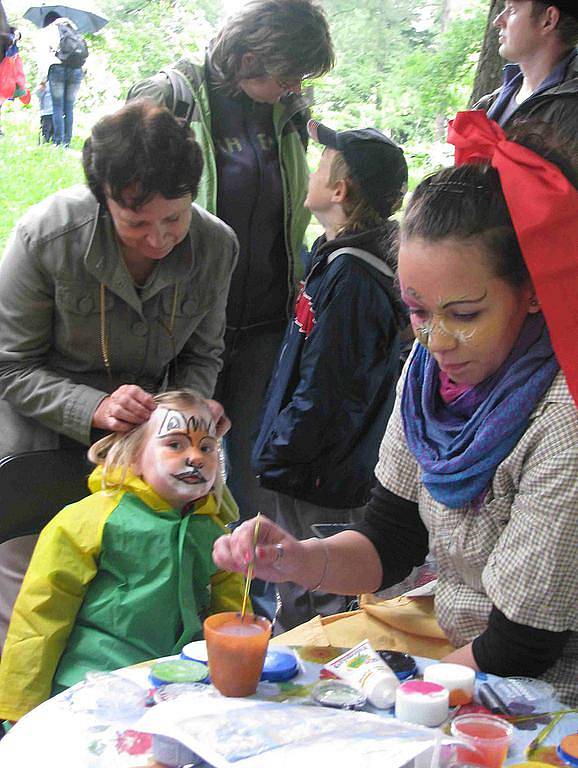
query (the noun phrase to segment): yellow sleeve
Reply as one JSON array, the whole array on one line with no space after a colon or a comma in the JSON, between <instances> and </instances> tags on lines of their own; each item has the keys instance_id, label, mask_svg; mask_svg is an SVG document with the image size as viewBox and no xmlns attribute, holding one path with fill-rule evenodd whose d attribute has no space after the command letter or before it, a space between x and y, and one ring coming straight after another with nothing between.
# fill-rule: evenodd
<instances>
[{"instance_id":1,"label":"yellow sleeve","mask_svg":"<svg viewBox=\"0 0 578 768\"><path fill-rule=\"evenodd\" d=\"M218 570L211 579L211 602L210 611L212 614L226 611L241 611L245 582L242 574ZM247 603L247 611L252 612L252 606L250 598Z\"/></svg>"},{"instance_id":2,"label":"yellow sleeve","mask_svg":"<svg viewBox=\"0 0 578 768\"><path fill-rule=\"evenodd\" d=\"M118 500L110 499L110 503L95 503L96 499L103 500L100 493L65 508L53 518L41 533L14 607L0 664L0 719L16 720L50 697L53 678L89 584L96 574L104 524Z\"/></svg>"}]
</instances>

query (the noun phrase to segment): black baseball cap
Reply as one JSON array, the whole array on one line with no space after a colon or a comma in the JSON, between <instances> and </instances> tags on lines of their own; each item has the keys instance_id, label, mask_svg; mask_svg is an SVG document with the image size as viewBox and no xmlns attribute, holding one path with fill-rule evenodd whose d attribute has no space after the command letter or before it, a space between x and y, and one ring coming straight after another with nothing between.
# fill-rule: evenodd
<instances>
[{"instance_id":1,"label":"black baseball cap","mask_svg":"<svg viewBox=\"0 0 578 768\"><path fill-rule=\"evenodd\" d=\"M389 215L391 207L391 193L404 194L407 188L408 172L403 150L376 128L367 128L337 132L314 120L309 120L307 127L309 135L320 143L343 154L347 165L354 180L358 182L362 194L370 205L382 215Z\"/></svg>"}]
</instances>

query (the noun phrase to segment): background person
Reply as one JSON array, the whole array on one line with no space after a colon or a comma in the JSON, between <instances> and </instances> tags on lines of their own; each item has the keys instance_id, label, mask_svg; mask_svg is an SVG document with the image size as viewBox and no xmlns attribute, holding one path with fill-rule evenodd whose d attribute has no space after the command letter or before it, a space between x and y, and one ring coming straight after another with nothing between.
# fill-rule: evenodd
<instances>
[{"instance_id":1,"label":"background person","mask_svg":"<svg viewBox=\"0 0 578 768\"><path fill-rule=\"evenodd\" d=\"M0 717L14 722L47 698L84 679L89 670L108 671L150 659L179 653L186 643L202 638L202 622L207 614L241 609L244 583L241 575L217 571L211 559L212 542L238 517L236 505L222 484L216 428L206 400L192 391L171 391L155 397L157 408L149 421L125 433L115 433L93 445L88 455L97 466L89 480L92 495L66 507L51 520L41 534L14 609L0 665Z\"/></svg>"},{"instance_id":2,"label":"background person","mask_svg":"<svg viewBox=\"0 0 578 768\"><path fill-rule=\"evenodd\" d=\"M50 88L49 83L45 82L39 84L36 93L39 101L40 123L40 136L45 143L51 142L54 134L53 121L52 115L53 111L52 100L50 92Z\"/></svg>"},{"instance_id":3,"label":"background person","mask_svg":"<svg viewBox=\"0 0 578 768\"><path fill-rule=\"evenodd\" d=\"M152 395L168 387L191 388L210 398L221 363L227 293L237 254L237 239L230 228L194 203L203 158L190 128L164 108L140 101L98 121L85 143L82 158L88 186L60 191L30 209L16 226L0 265L0 456L31 450L76 446L81 450L94 439L93 430L126 431L148 419L156 407ZM7 551L21 552L21 541L2 545L0 618L6 623L32 544L10 564ZM220 434L226 427L220 404L211 401Z\"/></svg>"},{"instance_id":4,"label":"background person","mask_svg":"<svg viewBox=\"0 0 578 768\"><path fill-rule=\"evenodd\" d=\"M202 65L181 59L169 73L162 72L131 87L127 98L150 97L192 120L205 162L197 202L227 222L235 230L240 242L239 262L233 276L227 309L224 364L215 392L234 424L226 439L227 478L240 509L241 519L253 516L263 501L250 461L251 448L256 434L263 396L292 307L301 267L300 253L310 213L302 206L307 190L306 138L307 105L300 95L302 78L317 78L333 66L333 52L328 26L320 6L306 0L251 0L229 19L209 46Z\"/></svg>"},{"instance_id":5,"label":"background person","mask_svg":"<svg viewBox=\"0 0 578 768\"><path fill-rule=\"evenodd\" d=\"M418 343L408 363L375 469L377 482L362 525L327 539L298 542L269 520L261 520L255 572L259 577L321 587L342 594L373 591L399 581L432 550L439 568L434 610L440 626L456 650L445 658L493 674L541 676L554 683L564 703L578 704L578 582L575 577L578 555L578 422L575 404L578 400L576 254L578 199L576 170L557 153L568 174L519 143L507 141L503 131L480 112L460 113L449 130L459 167L445 169L421 183L413 195L402 226L398 276ZM241 570L252 556L253 521L237 528L230 541L218 539L213 556L220 568Z\"/></svg>"},{"instance_id":6,"label":"background person","mask_svg":"<svg viewBox=\"0 0 578 768\"><path fill-rule=\"evenodd\" d=\"M565 134L572 140L578 130L578 58L575 46L578 42L578 7L575 0L557 0L553 2L538 0L506 0L504 10L493 20L500 39L499 54L510 63L504 69L504 81L501 87L479 101L475 108L486 110L489 117L503 126L509 125L517 118L540 120L556 128L559 134Z\"/></svg>"},{"instance_id":7,"label":"background person","mask_svg":"<svg viewBox=\"0 0 578 768\"><path fill-rule=\"evenodd\" d=\"M60 47L60 25L68 25L76 30L76 25L69 19L61 16L55 12L48 12L44 20L43 30L39 33L38 72L40 79L40 85L49 83L53 103L53 123L54 129L53 142L57 145L69 146L72 138L74 119L74 106L83 77L83 67L72 67L63 62L58 58L57 53Z\"/></svg>"},{"instance_id":8,"label":"background person","mask_svg":"<svg viewBox=\"0 0 578 768\"><path fill-rule=\"evenodd\" d=\"M324 227L324 233L315 243L309 258L310 267L297 300L294 317L289 323L266 397L263 420L253 453L253 463L261 485L274 490L274 520L299 539L310 537L312 523L353 523L369 497L379 446L393 405L398 374L400 309L393 284L398 224L388 218L401 204L407 183L407 167L402 150L375 128L336 132L310 120L309 133L325 147L318 169L311 175L305 205ZM290 584L278 586L281 604L275 627L288 630L318 614L329 615L347 609L347 598Z\"/></svg>"}]
</instances>

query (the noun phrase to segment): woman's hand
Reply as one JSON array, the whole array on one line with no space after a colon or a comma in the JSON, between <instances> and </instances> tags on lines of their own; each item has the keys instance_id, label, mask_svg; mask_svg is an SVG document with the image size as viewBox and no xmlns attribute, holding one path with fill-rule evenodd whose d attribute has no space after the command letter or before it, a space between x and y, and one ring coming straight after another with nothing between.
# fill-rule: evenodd
<instances>
[{"instance_id":1,"label":"woman's hand","mask_svg":"<svg viewBox=\"0 0 578 768\"><path fill-rule=\"evenodd\" d=\"M254 531L257 518L244 522L234 530L232 534L220 537L215 543L213 549L213 558L216 565L223 570L245 573L250 562L254 561L253 577L272 582L282 582L290 580L300 583L303 577L307 583L312 583L312 578L307 579L309 567L314 568L315 564L307 554L309 542L299 542L266 517L261 515L258 540L254 551L253 545Z\"/></svg>"},{"instance_id":2,"label":"woman's hand","mask_svg":"<svg viewBox=\"0 0 578 768\"><path fill-rule=\"evenodd\" d=\"M136 385L121 385L111 394L103 399L95 410L92 420L92 426L101 429L111 432L127 432L135 426L147 421L157 406L152 395L146 392L140 387Z\"/></svg>"},{"instance_id":3,"label":"woman's hand","mask_svg":"<svg viewBox=\"0 0 578 768\"><path fill-rule=\"evenodd\" d=\"M231 421L225 413L224 408L220 402L208 398L207 403L212 417L216 425L216 435L218 439L227 433L231 427Z\"/></svg>"}]
</instances>

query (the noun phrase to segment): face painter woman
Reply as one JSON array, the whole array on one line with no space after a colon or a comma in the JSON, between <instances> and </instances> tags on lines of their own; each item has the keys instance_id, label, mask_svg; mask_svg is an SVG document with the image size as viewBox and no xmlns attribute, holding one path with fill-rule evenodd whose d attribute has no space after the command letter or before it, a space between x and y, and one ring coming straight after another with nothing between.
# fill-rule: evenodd
<instances>
[{"instance_id":1,"label":"face painter woman","mask_svg":"<svg viewBox=\"0 0 578 768\"><path fill-rule=\"evenodd\" d=\"M97 122L85 143L82 160L87 184L57 192L29 210L15 227L0 265L0 456L34 450L87 446L103 430L124 432L148 420L156 406L152 395L168 388L189 388L211 398L221 362L227 293L237 256L237 239L228 226L193 203L202 170L202 154L190 128L164 108L146 101L130 104ZM28 541L26 554L21 540L3 546L0 556L0 638L33 543ZM221 405L210 402L220 435L228 424ZM8 555L7 550L20 546L20 554Z\"/></svg>"},{"instance_id":2,"label":"face painter woman","mask_svg":"<svg viewBox=\"0 0 578 768\"><path fill-rule=\"evenodd\" d=\"M397 403L384 437L375 473L377 482L363 522L351 530L329 538L297 541L262 518L254 570L259 577L345 594L372 592L400 581L432 551L439 567L434 616L454 649L445 659L498 675L528 675L554 682L562 702L578 705L578 419L578 196L575 170L563 149L533 130L510 138L480 111L459 113L450 126L449 141L456 146L456 165L423 181L414 193L403 221L399 257L399 280L417 341L399 384ZM214 557L219 567L241 569L252 557L253 521L246 522L229 539L222 538L215 544Z\"/></svg>"}]
</instances>

